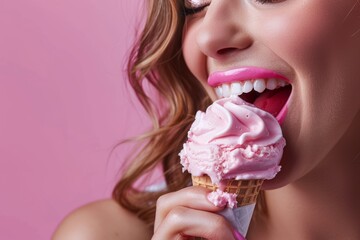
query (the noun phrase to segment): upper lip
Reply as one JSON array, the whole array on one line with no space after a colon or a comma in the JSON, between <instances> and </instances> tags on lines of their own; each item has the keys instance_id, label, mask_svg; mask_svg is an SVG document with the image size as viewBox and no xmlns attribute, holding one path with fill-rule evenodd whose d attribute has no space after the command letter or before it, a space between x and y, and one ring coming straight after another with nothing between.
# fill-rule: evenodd
<instances>
[{"instance_id":1,"label":"upper lip","mask_svg":"<svg viewBox=\"0 0 360 240\"><path fill-rule=\"evenodd\" d=\"M240 67L242 68L237 68L225 71L218 71L210 74L209 78L208 79L208 84L213 87L216 87L222 84L229 83L237 81L238 82L249 80L274 78L283 80L286 82L290 83L290 81L284 76L272 70L264 68L258 67Z\"/></svg>"}]
</instances>

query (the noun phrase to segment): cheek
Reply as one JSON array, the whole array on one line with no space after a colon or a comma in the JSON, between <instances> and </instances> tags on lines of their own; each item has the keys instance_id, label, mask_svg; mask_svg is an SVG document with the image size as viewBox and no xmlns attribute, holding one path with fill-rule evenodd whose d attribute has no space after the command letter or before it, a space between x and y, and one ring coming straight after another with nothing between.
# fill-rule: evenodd
<instances>
[{"instance_id":1,"label":"cheek","mask_svg":"<svg viewBox=\"0 0 360 240\"><path fill-rule=\"evenodd\" d=\"M313 56L321 56L324 48L330 38L329 30L332 28L322 19L316 19L308 18L302 21L298 21L296 16L288 16L280 16L268 23L264 26L263 36L266 40L267 45L290 65L299 67L304 63L309 63L309 61L313 61Z\"/></svg>"},{"instance_id":2,"label":"cheek","mask_svg":"<svg viewBox=\"0 0 360 240\"><path fill-rule=\"evenodd\" d=\"M268 16L268 22L263 19L262 32L259 36L264 44L294 69L296 76L292 108L297 110L289 113L292 125L286 125L284 131L287 135L288 145L284 173L280 175L280 182L287 183L290 177L295 179L304 175L320 163L326 154L334 148L339 140L347 130L360 108L360 98L358 92L360 84L360 70L359 66L360 58L360 33L356 37L352 36L360 26L360 21L351 20L355 16L360 17L360 10L354 9L345 22L344 19L352 8L354 1L344 0L336 6L332 0L327 4L320 0L313 0L313 4L307 9L299 9L297 5L293 10ZM285 172L292 172L292 176L288 176Z\"/></svg>"},{"instance_id":3,"label":"cheek","mask_svg":"<svg viewBox=\"0 0 360 240\"><path fill-rule=\"evenodd\" d=\"M336 0L305 0L298 3L288 3L293 5L285 10L281 9L275 12L263 16L262 20L263 26L259 26L263 30L261 36L270 48L277 54L291 65L299 67L303 65L318 65L325 60L336 57L335 54L339 48L345 48L348 40L360 27L360 4L356 4L356 0L342 0L340 3Z\"/></svg>"},{"instance_id":4,"label":"cheek","mask_svg":"<svg viewBox=\"0 0 360 240\"><path fill-rule=\"evenodd\" d=\"M359 38L355 41L347 31L352 27L354 23L343 21L352 6L352 1L344 0L344 4L334 5L335 1L329 0L327 5L326 1L319 0L312 3L305 3L309 6L295 6L284 14L276 13L272 20L267 22L263 29L263 33L261 36L270 49L292 67L296 75L294 92L295 102L299 111L298 118L302 123L299 124L315 127L317 120L327 116L341 113L343 108L348 102L349 97L356 97L354 89L350 85L355 80L348 75L353 75L358 76L359 68L354 66L355 59L359 60L359 54L354 52L358 51L360 44Z\"/></svg>"}]
</instances>

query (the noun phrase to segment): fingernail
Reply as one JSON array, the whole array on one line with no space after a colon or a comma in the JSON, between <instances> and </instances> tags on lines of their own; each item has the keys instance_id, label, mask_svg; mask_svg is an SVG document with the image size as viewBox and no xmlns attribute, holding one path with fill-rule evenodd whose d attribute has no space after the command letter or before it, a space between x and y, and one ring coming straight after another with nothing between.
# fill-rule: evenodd
<instances>
[{"instance_id":1,"label":"fingernail","mask_svg":"<svg viewBox=\"0 0 360 240\"><path fill-rule=\"evenodd\" d=\"M247 240L235 229L233 232L233 234L236 240Z\"/></svg>"}]
</instances>

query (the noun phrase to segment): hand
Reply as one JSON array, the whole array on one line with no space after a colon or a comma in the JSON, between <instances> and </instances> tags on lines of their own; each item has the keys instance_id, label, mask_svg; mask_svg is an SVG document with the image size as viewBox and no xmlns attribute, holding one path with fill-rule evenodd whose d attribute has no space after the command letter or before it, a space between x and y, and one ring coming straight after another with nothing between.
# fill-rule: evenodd
<instances>
[{"instance_id":1,"label":"hand","mask_svg":"<svg viewBox=\"0 0 360 240\"><path fill-rule=\"evenodd\" d=\"M216 213L224 208L215 206L206 198L210 190L200 187L189 187L178 191L164 195L157 200L156 215L154 229L154 234L151 240L169 240L173 239L180 240L190 239L192 237L199 237L212 240L228 240L239 239L239 236L234 231L234 230L224 217Z\"/></svg>"}]
</instances>

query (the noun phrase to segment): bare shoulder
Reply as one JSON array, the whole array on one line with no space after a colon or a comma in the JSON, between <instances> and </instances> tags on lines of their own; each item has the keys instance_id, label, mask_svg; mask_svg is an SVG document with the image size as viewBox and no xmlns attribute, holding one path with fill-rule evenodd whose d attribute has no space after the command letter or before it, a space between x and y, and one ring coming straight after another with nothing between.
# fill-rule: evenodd
<instances>
[{"instance_id":1,"label":"bare shoulder","mask_svg":"<svg viewBox=\"0 0 360 240\"><path fill-rule=\"evenodd\" d=\"M151 232L144 222L139 219L133 214L123 208L113 200L104 200L91 203L77 209L71 213L62 221L52 237L52 240L70 240L74 239L81 240L115 240L124 239L124 235L129 239L140 240L151 239Z\"/></svg>"}]
</instances>

